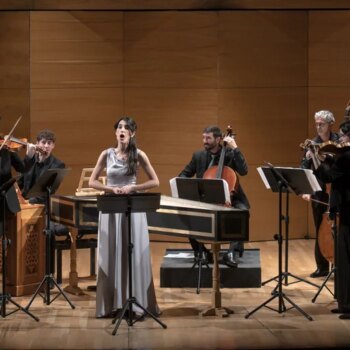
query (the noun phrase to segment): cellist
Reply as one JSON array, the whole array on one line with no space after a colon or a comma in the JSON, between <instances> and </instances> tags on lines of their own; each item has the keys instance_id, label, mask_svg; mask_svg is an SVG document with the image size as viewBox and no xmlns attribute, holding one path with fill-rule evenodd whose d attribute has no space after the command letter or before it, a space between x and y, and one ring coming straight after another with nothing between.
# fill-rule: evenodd
<instances>
[{"instance_id":1,"label":"cellist","mask_svg":"<svg viewBox=\"0 0 350 350\"><path fill-rule=\"evenodd\" d=\"M178 176L181 177L193 177L202 178L208 168L218 165L222 147L221 141L225 142L226 148L224 161L224 165L229 167L242 176L248 174L248 168L245 159L234 138L230 136L222 137L223 133L218 126L208 126L203 130L202 139L204 149L194 152L191 160L185 167ZM243 242L230 242L230 246L227 252L224 256L224 263L230 267L237 267L238 264L236 256L237 252L241 258L243 254L244 248ZM238 185L235 191L231 193L231 203L233 207L244 210L250 208L249 202L241 186L242 185ZM201 251L205 262L212 262L212 256L210 252L205 248L204 244L200 243L193 238L190 238L191 245L195 253L195 258Z\"/></svg>"},{"instance_id":2,"label":"cellist","mask_svg":"<svg viewBox=\"0 0 350 350\"><path fill-rule=\"evenodd\" d=\"M322 254L319 247L318 240L320 226L323 218L323 214L327 211L327 205L322 203L328 203L328 194L326 188L326 184L319 179L318 180L322 191L318 191L313 195L311 196L307 194L302 195L302 198L311 202L316 235L314 253L316 265L316 270L310 274L310 277L315 278L325 276L327 276L329 272L329 262ZM327 110L321 110L315 113L314 118L317 135L312 139L312 143L319 144L329 141L337 141L340 136L336 133L332 132L332 125L336 122L333 113ZM310 150L306 149L301 164L301 168L308 169L313 169Z\"/></svg>"}]
</instances>

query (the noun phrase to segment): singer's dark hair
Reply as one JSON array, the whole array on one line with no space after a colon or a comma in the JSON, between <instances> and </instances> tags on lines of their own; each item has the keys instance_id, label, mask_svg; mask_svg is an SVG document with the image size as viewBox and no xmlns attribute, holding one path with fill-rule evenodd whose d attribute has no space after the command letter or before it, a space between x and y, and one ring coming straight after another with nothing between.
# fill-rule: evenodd
<instances>
[{"instance_id":1,"label":"singer's dark hair","mask_svg":"<svg viewBox=\"0 0 350 350\"><path fill-rule=\"evenodd\" d=\"M127 151L128 155L127 164L128 162L127 169L127 175L136 175L137 165L138 156L137 152L137 148L136 144L135 135L131 137L130 136L129 144L126 151ZM114 127L115 131L118 127L120 122L123 121L126 123L127 129L131 131L131 133L135 133L137 129L137 125L133 118L127 116L123 116L115 123Z\"/></svg>"}]
</instances>

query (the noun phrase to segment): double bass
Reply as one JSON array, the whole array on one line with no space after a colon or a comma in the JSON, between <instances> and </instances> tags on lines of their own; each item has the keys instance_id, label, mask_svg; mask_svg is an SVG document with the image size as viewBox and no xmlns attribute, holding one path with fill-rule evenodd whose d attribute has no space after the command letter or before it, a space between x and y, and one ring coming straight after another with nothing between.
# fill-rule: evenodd
<instances>
[{"instance_id":1,"label":"double bass","mask_svg":"<svg viewBox=\"0 0 350 350\"><path fill-rule=\"evenodd\" d=\"M203 176L204 179L224 179L228 183L229 191L232 192L236 192L239 184L239 180L237 175L235 171L231 168L227 166L224 166L225 155L226 151L226 143L224 142L221 150L220 157L218 165L212 166L206 170ZM233 137L231 125L227 127L227 132L225 136Z\"/></svg>"}]
</instances>

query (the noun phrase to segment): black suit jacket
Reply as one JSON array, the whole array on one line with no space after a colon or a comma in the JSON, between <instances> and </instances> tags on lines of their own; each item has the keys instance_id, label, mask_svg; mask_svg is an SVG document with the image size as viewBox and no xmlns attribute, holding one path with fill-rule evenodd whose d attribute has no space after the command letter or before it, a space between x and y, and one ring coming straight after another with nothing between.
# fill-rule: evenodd
<instances>
[{"instance_id":1,"label":"black suit jacket","mask_svg":"<svg viewBox=\"0 0 350 350\"><path fill-rule=\"evenodd\" d=\"M24 163L18 155L18 154L14 152L10 152L3 148L0 152L0 185L2 185L8 181L12 178L11 168L13 167L17 172L23 173L25 169ZM16 192L13 186L5 193L5 200L8 208L10 212L15 213L21 210L20 208Z\"/></svg>"},{"instance_id":2,"label":"black suit jacket","mask_svg":"<svg viewBox=\"0 0 350 350\"><path fill-rule=\"evenodd\" d=\"M320 178L322 181L331 183L330 206L330 212L340 212L341 214L343 208L350 208L350 150L341 155L334 159L330 159L322 163L318 169L314 171L316 176ZM349 213L347 211L346 216L349 217Z\"/></svg>"},{"instance_id":3,"label":"black suit jacket","mask_svg":"<svg viewBox=\"0 0 350 350\"><path fill-rule=\"evenodd\" d=\"M189 162L178 176L181 177L192 177L196 175L197 178L203 178L203 176L208 167L211 160L211 153L205 150L201 150L193 153L191 161ZM248 173L248 168L244 157L239 148L233 149L227 149L225 155L224 165L229 167L236 171L239 175L243 176ZM235 194L231 197L231 201L233 206L243 209L242 205L247 209L251 208L250 207L248 199L245 194L240 183ZM217 165L219 161L221 152L218 152L215 158L214 165Z\"/></svg>"},{"instance_id":4,"label":"black suit jacket","mask_svg":"<svg viewBox=\"0 0 350 350\"><path fill-rule=\"evenodd\" d=\"M65 168L65 164L60 160L52 155L50 155L43 163L40 167L36 156L29 158L27 156L24 158L25 172L21 178L18 183L24 197L27 198L28 193L38 179L46 170L51 169ZM35 203L45 203L45 199L42 197L33 197L29 198L29 202L34 204Z\"/></svg>"}]
</instances>

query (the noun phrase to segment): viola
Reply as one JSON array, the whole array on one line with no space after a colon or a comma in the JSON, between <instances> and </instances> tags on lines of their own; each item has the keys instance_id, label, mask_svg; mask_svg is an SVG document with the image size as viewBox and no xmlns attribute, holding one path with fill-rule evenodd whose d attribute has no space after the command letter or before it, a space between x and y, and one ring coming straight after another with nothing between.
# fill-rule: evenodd
<instances>
[{"instance_id":1,"label":"viola","mask_svg":"<svg viewBox=\"0 0 350 350\"><path fill-rule=\"evenodd\" d=\"M311 149L321 154L329 154L333 156L338 155L350 150L350 142L344 142L326 141L321 143L317 143L307 138L304 142L300 144L300 147L305 150Z\"/></svg>"},{"instance_id":2,"label":"viola","mask_svg":"<svg viewBox=\"0 0 350 350\"><path fill-rule=\"evenodd\" d=\"M219 164L211 167L206 170L203 176L204 179L225 179L228 185L230 192L236 192L239 183L237 174L233 169L227 166L224 166L224 162L226 150L226 145L224 141L221 151L220 155ZM226 136L233 137L232 129L229 125L228 127Z\"/></svg>"}]
</instances>

